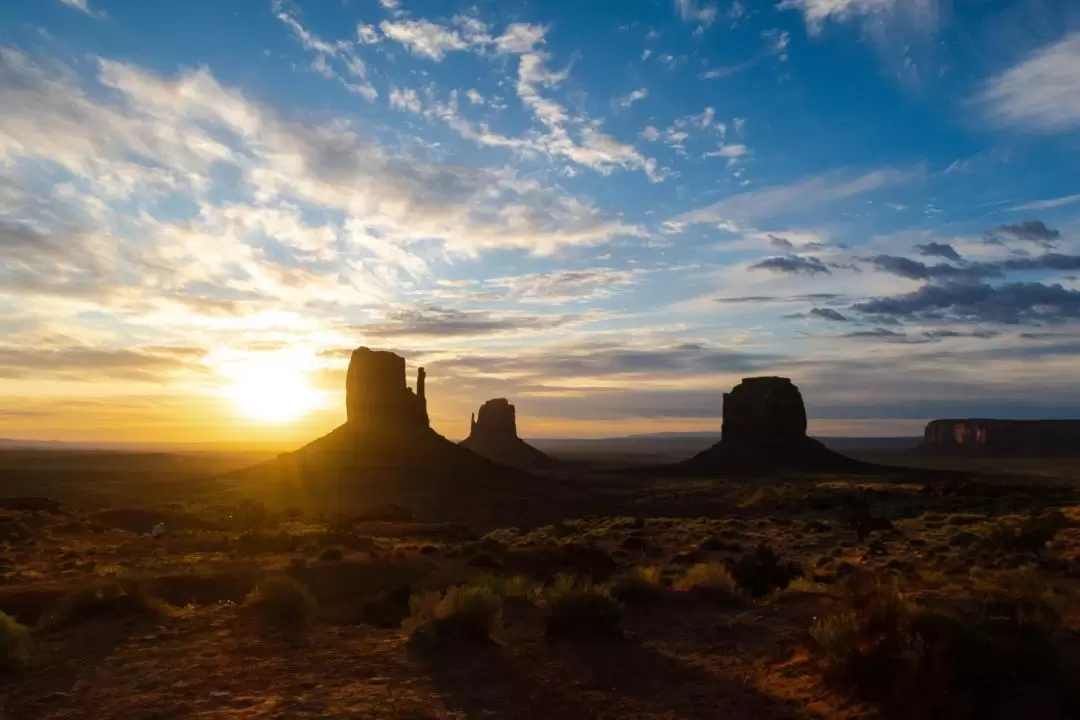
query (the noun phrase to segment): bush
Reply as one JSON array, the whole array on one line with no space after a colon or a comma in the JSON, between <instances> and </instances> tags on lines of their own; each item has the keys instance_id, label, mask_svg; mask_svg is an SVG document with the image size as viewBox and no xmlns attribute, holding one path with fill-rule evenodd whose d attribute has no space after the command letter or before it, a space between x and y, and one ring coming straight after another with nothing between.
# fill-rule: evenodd
<instances>
[{"instance_id":1,"label":"bush","mask_svg":"<svg viewBox=\"0 0 1080 720\"><path fill-rule=\"evenodd\" d=\"M804 574L801 566L793 562L782 562L770 546L761 543L753 553L743 556L729 568L736 582L745 592L753 597L762 597L775 590L787 587L791 580Z\"/></svg>"},{"instance_id":2,"label":"bush","mask_svg":"<svg viewBox=\"0 0 1080 720\"><path fill-rule=\"evenodd\" d=\"M31 642L29 629L4 613L0 611L0 672L11 672L19 669L25 665L28 660Z\"/></svg>"},{"instance_id":3,"label":"bush","mask_svg":"<svg viewBox=\"0 0 1080 720\"><path fill-rule=\"evenodd\" d=\"M864 576L855 576L841 588L842 612L816 621L808 632L820 654L826 681L848 688L862 698L882 703L887 713L909 717L954 718L1015 717L1021 715L1047 717L1076 716L1080 703L1071 679L1075 669L1070 666L1058 618L1045 603L1034 613L1031 596L992 593L938 610L913 606L893 584ZM1009 704L1038 697L1038 710Z\"/></svg>"},{"instance_id":4,"label":"bush","mask_svg":"<svg viewBox=\"0 0 1080 720\"><path fill-rule=\"evenodd\" d=\"M543 604L546 632L550 636L566 637L571 636L615 637L621 635L621 606L601 588L588 583L580 583L571 575L559 575L552 586L543 593Z\"/></svg>"},{"instance_id":5,"label":"bush","mask_svg":"<svg viewBox=\"0 0 1080 720\"><path fill-rule=\"evenodd\" d=\"M986 545L991 548L1008 552L1039 552L1044 549L1049 541L1053 539L1058 532L1068 526L1069 521L1061 512L1054 510L1035 515L1028 515L1017 519L999 522L990 528L984 539Z\"/></svg>"},{"instance_id":6,"label":"bush","mask_svg":"<svg viewBox=\"0 0 1080 720\"><path fill-rule=\"evenodd\" d=\"M486 587L503 599L516 598L531 598L535 593L535 587L529 579L523 576L511 576L485 575L476 579L475 584L479 586Z\"/></svg>"},{"instance_id":7,"label":"bush","mask_svg":"<svg viewBox=\"0 0 1080 720\"><path fill-rule=\"evenodd\" d=\"M341 549L336 547L330 547L322 550L319 554L319 560L326 561L341 561L343 558L343 553Z\"/></svg>"},{"instance_id":8,"label":"bush","mask_svg":"<svg viewBox=\"0 0 1080 720\"><path fill-rule=\"evenodd\" d=\"M275 576L260 582L247 597L244 604L268 624L291 629L298 629L310 623L318 609L317 603L308 587L289 576Z\"/></svg>"},{"instance_id":9,"label":"bush","mask_svg":"<svg viewBox=\"0 0 1080 720\"><path fill-rule=\"evenodd\" d=\"M437 591L412 596L409 602L411 613L402 626L409 634L411 640L438 646L464 641L488 640L497 627L502 612L502 599L491 587L462 585L449 588L444 594Z\"/></svg>"},{"instance_id":10,"label":"bush","mask_svg":"<svg viewBox=\"0 0 1080 720\"><path fill-rule=\"evenodd\" d=\"M655 602L663 597L664 591L661 584L660 569L656 567L640 567L615 579L611 586L611 594L619 601L630 604Z\"/></svg>"},{"instance_id":11,"label":"bush","mask_svg":"<svg viewBox=\"0 0 1080 720\"><path fill-rule=\"evenodd\" d=\"M675 586L676 590L693 592L712 601L728 604L737 604L742 601L743 596L738 587L736 581L724 565L717 563L699 563L689 567L684 574L676 581Z\"/></svg>"},{"instance_id":12,"label":"bush","mask_svg":"<svg viewBox=\"0 0 1080 720\"><path fill-rule=\"evenodd\" d=\"M143 585L135 581L124 579L101 587L76 590L62 597L39 618L38 626L42 631L49 632L71 628L91 621L120 619L130 617L158 615L165 612L166 606L160 601L152 597Z\"/></svg>"}]
</instances>

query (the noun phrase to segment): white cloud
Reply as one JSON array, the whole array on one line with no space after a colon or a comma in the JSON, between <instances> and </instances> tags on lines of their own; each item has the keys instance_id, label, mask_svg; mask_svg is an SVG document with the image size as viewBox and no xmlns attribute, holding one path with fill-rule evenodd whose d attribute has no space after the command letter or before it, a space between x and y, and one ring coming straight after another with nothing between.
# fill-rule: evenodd
<instances>
[{"instance_id":1,"label":"white cloud","mask_svg":"<svg viewBox=\"0 0 1080 720\"><path fill-rule=\"evenodd\" d=\"M738 224L774 217L811 208L868 193L886 186L907 181L915 176L916 172L891 169L879 169L854 177L845 172L837 172L805 178L794 183L734 195L705 207L672 218L673 222L689 224L714 224L720 222L732 222Z\"/></svg>"},{"instance_id":2,"label":"white cloud","mask_svg":"<svg viewBox=\"0 0 1080 720\"><path fill-rule=\"evenodd\" d=\"M470 88L466 93L466 97L472 105L481 105L485 104L485 99L481 93L474 88Z\"/></svg>"},{"instance_id":3,"label":"white cloud","mask_svg":"<svg viewBox=\"0 0 1080 720\"><path fill-rule=\"evenodd\" d=\"M93 17L106 17L105 11L97 11L92 9L89 5L88 0L59 0L66 6L73 8Z\"/></svg>"},{"instance_id":4,"label":"white cloud","mask_svg":"<svg viewBox=\"0 0 1080 720\"><path fill-rule=\"evenodd\" d=\"M545 26L522 23L511 23L502 34L494 40L497 50L504 54L522 54L534 51L535 47L543 43L547 29Z\"/></svg>"},{"instance_id":5,"label":"white cloud","mask_svg":"<svg viewBox=\"0 0 1080 720\"><path fill-rule=\"evenodd\" d=\"M373 26L361 23L357 25L357 39L360 44L371 45L381 42L382 38L377 29Z\"/></svg>"},{"instance_id":6,"label":"white cloud","mask_svg":"<svg viewBox=\"0 0 1080 720\"><path fill-rule=\"evenodd\" d=\"M928 13L933 11L936 18L936 0L782 0L778 6L781 9L794 9L802 12L809 30L814 33L819 32L826 21L831 20L841 22L894 11L900 6L919 13Z\"/></svg>"},{"instance_id":7,"label":"white cloud","mask_svg":"<svg viewBox=\"0 0 1080 720\"><path fill-rule=\"evenodd\" d=\"M742 144L729 144L722 145L716 150L705 153L705 157L722 157L727 158L729 162L733 162L750 154L749 148Z\"/></svg>"},{"instance_id":8,"label":"white cloud","mask_svg":"<svg viewBox=\"0 0 1080 720\"><path fill-rule=\"evenodd\" d=\"M649 125L641 133L642 138L648 141L656 141L660 139L661 135L660 131L655 126Z\"/></svg>"},{"instance_id":9,"label":"white cloud","mask_svg":"<svg viewBox=\"0 0 1080 720\"><path fill-rule=\"evenodd\" d=\"M326 41L315 35L305 28L294 13L284 8L280 0L275 0L273 6L277 19L290 28L306 49L316 55L312 63L312 68L328 79L340 81L347 90L360 94L370 101L378 98L378 92L368 80L366 65L356 52L356 44L348 40ZM345 67L348 77L344 76L333 67L332 61L336 61ZM363 36L358 26L358 35L363 43Z\"/></svg>"},{"instance_id":10,"label":"white cloud","mask_svg":"<svg viewBox=\"0 0 1080 720\"><path fill-rule=\"evenodd\" d=\"M398 9L400 4L399 0L379 0L380 4L386 9L390 10L394 10Z\"/></svg>"},{"instance_id":11,"label":"white cloud","mask_svg":"<svg viewBox=\"0 0 1080 720\"><path fill-rule=\"evenodd\" d=\"M392 108L407 110L417 114L422 112L422 103L416 91L412 89L399 89L395 87L391 89L389 96L389 103Z\"/></svg>"},{"instance_id":12,"label":"white cloud","mask_svg":"<svg viewBox=\"0 0 1080 720\"><path fill-rule=\"evenodd\" d=\"M425 56L436 61L441 61L447 53L466 49L470 46L457 31L426 20L404 20L399 22L383 21L380 25L382 32L390 39L403 45L414 54Z\"/></svg>"},{"instance_id":13,"label":"white cloud","mask_svg":"<svg viewBox=\"0 0 1080 720\"><path fill-rule=\"evenodd\" d=\"M717 16L717 7L714 3L710 3L700 6L696 0L673 0L675 11L679 18L688 23L698 23L704 26L708 26L714 22Z\"/></svg>"},{"instance_id":14,"label":"white cloud","mask_svg":"<svg viewBox=\"0 0 1080 720\"><path fill-rule=\"evenodd\" d=\"M1009 211L1023 211L1042 210L1055 208L1077 203L1080 203L1080 193L1056 198L1030 202L1018 205L1008 208Z\"/></svg>"},{"instance_id":15,"label":"white cloud","mask_svg":"<svg viewBox=\"0 0 1080 720\"><path fill-rule=\"evenodd\" d=\"M644 99L648 97L648 92L647 88L641 88L631 92L627 95L617 99L618 105L623 108L629 108L636 102Z\"/></svg>"},{"instance_id":16,"label":"white cloud","mask_svg":"<svg viewBox=\"0 0 1080 720\"><path fill-rule=\"evenodd\" d=\"M1075 32L1057 42L1037 50L1017 65L989 79L976 99L984 107L992 123L1002 127L1020 127L1044 133L1064 132L1080 127L1080 32Z\"/></svg>"}]
</instances>

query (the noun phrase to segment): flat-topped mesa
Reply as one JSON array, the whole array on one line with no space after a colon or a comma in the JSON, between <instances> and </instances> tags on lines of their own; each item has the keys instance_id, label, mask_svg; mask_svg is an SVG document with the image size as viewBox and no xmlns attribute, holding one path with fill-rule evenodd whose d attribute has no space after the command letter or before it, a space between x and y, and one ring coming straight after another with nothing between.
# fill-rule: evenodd
<instances>
[{"instance_id":1,"label":"flat-topped mesa","mask_svg":"<svg viewBox=\"0 0 1080 720\"><path fill-rule=\"evenodd\" d=\"M1033 455L1080 456L1080 420L1015 420L970 418L933 420L925 428L922 449L933 452L996 455Z\"/></svg>"},{"instance_id":2,"label":"flat-topped mesa","mask_svg":"<svg viewBox=\"0 0 1080 720\"><path fill-rule=\"evenodd\" d=\"M828 449L819 442L807 436L807 415L801 392L787 377L754 377L744 379L730 392L723 395L723 422L720 441L697 455L677 465L677 469L684 472L720 474L735 472L758 474L780 470L802 472L836 471L857 469L860 464Z\"/></svg>"},{"instance_id":3,"label":"flat-topped mesa","mask_svg":"<svg viewBox=\"0 0 1080 720\"><path fill-rule=\"evenodd\" d=\"M470 438L477 438L482 435L488 440L496 442L508 440L514 440L518 438L516 426L516 408L505 398L496 398L485 402L471 420L470 433Z\"/></svg>"},{"instance_id":4,"label":"flat-topped mesa","mask_svg":"<svg viewBox=\"0 0 1080 720\"><path fill-rule=\"evenodd\" d=\"M778 377L745 378L729 393L723 394L723 421L721 433L722 441L726 443L759 445L784 444L798 441L806 437L807 423L806 411L800 391L788 378Z\"/></svg>"},{"instance_id":5,"label":"flat-topped mesa","mask_svg":"<svg viewBox=\"0 0 1080 720\"><path fill-rule=\"evenodd\" d=\"M406 386L405 359L393 352L372 350L362 346L352 353L346 379L347 425L361 429L376 429L429 428L425 392L425 371L421 367L418 372L417 392Z\"/></svg>"}]
</instances>

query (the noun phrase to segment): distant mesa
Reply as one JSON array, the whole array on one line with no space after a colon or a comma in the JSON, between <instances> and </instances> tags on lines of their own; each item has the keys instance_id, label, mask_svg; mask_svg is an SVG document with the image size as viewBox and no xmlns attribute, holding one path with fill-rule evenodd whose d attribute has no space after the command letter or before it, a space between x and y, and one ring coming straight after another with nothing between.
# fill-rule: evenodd
<instances>
[{"instance_id":1,"label":"distant mesa","mask_svg":"<svg viewBox=\"0 0 1080 720\"><path fill-rule=\"evenodd\" d=\"M919 451L938 454L988 456L1080 456L1080 420L1021 420L977 419L943 419L931 421L926 427Z\"/></svg>"},{"instance_id":2,"label":"distant mesa","mask_svg":"<svg viewBox=\"0 0 1080 720\"><path fill-rule=\"evenodd\" d=\"M242 484L259 490L262 497L278 492L280 502L331 504L336 511L354 511L408 501L415 507L426 502L435 506L451 497L458 503L496 484L504 485L529 477L516 469L502 467L438 434L430 426L425 392L426 371L419 368L415 391L406 385L406 359L394 353L361 347L352 353L346 377L346 423L299 449L233 475Z\"/></svg>"},{"instance_id":3,"label":"distant mesa","mask_svg":"<svg viewBox=\"0 0 1080 720\"><path fill-rule=\"evenodd\" d=\"M863 464L830 450L819 442L807 436L807 417L802 395L790 379L782 377L755 377L743 379L731 392L723 395L723 420L721 441L675 467L694 472L746 472L751 473L785 470L812 472L830 472L856 469Z\"/></svg>"},{"instance_id":4,"label":"distant mesa","mask_svg":"<svg viewBox=\"0 0 1080 720\"><path fill-rule=\"evenodd\" d=\"M472 417L469 436L459 444L486 458L500 464L525 469L540 469L556 465L557 461L519 438L517 432L515 406L503 397L486 401L480 408L479 412Z\"/></svg>"}]
</instances>

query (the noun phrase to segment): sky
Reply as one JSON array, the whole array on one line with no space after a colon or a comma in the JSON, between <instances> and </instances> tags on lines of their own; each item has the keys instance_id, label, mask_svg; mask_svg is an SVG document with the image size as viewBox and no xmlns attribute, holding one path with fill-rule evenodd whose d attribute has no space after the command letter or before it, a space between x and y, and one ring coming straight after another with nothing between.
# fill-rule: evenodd
<instances>
[{"instance_id":1,"label":"sky","mask_svg":"<svg viewBox=\"0 0 1080 720\"><path fill-rule=\"evenodd\" d=\"M911 436L936 417L1080 418L1080 5L1068 0L597 0L592 3L506 0L197 0L162 4L130 0L7 0L0 16L0 437L78 441L298 443L344 420L344 369L354 346L393 349L426 369L432 426L454 440L467 434L469 415L488 397L510 397L526 438L718 430L723 393L747 375L788 375L803 391L814 434Z\"/></svg>"}]
</instances>

